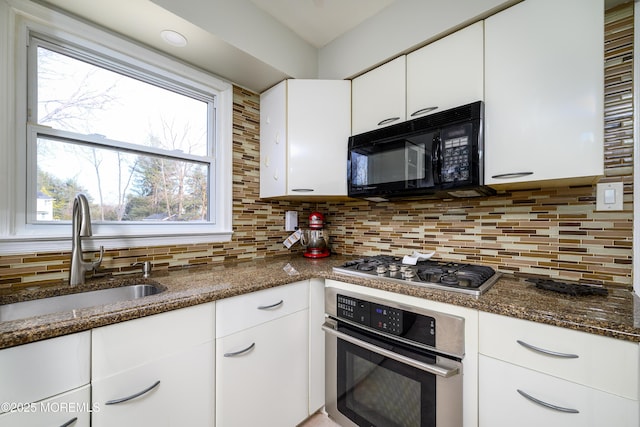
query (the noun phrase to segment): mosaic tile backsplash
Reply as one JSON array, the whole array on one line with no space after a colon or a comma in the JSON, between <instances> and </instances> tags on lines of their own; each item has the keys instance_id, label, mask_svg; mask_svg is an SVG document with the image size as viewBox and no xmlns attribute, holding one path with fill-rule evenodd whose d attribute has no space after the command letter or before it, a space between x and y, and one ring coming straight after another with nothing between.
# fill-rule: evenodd
<instances>
[{"instance_id":1,"label":"mosaic tile backsplash","mask_svg":"<svg viewBox=\"0 0 640 427\"><path fill-rule=\"evenodd\" d=\"M281 243L290 234L284 231L284 215L287 210L298 210L301 226L306 226L306 217L314 208L326 214L328 233L333 252L355 256L382 253L403 255L414 251L437 251L439 258L485 264L506 272L541 275L570 280L579 280L619 287L631 287L632 282L633 106L633 2L607 11L605 33L605 175L600 182L623 181L625 190L624 212L595 212L595 186L569 187L512 191L488 198L450 201L415 201L376 203L355 200L319 203L263 200L259 199L259 95L237 87L234 91L233 134L233 184L234 234L231 242L220 244L204 244L107 250L103 262L105 272L117 274L139 271L130 266L135 261L152 261L155 269L174 268L242 259L263 258L290 252ZM40 283L54 283L67 278L70 254L65 253L34 253L0 257L0 288L22 287Z\"/></svg>"}]
</instances>

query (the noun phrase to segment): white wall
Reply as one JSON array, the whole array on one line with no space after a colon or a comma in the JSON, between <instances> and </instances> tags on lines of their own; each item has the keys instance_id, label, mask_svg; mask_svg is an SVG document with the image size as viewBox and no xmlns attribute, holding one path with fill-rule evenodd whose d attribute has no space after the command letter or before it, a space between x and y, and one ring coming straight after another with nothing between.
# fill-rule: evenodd
<instances>
[{"instance_id":1,"label":"white wall","mask_svg":"<svg viewBox=\"0 0 640 427\"><path fill-rule=\"evenodd\" d=\"M248 0L151 0L156 4L209 32L219 37L226 42L294 78L315 78L317 74L317 49L300 38L294 33Z\"/></svg>"}]
</instances>

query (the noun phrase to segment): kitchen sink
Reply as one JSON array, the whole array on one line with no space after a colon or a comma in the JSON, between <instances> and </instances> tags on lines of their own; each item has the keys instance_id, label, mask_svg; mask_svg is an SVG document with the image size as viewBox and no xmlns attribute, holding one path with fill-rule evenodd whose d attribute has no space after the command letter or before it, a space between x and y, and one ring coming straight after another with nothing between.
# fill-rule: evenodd
<instances>
[{"instance_id":1,"label":"kitchen sink","mask_svg":"<svg viewBox=\"0 0 640 427\"><path fill-rule=\"evenodd\" d=\"M0 305L0 321L8 321L27 318L42 315L93 307L113 303L134 300L163 292L166 288L153 284L135 284L125 286L58 296L38 299L8 304L4 305Z\"/></svg>"}]
</instances>

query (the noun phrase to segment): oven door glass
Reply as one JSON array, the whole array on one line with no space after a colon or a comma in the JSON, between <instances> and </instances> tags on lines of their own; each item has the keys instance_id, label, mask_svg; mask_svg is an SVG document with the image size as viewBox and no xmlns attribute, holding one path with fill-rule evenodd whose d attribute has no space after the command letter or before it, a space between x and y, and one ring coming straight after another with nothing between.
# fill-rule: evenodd
<instances>
[{"instance_id":1,"label":"oven door glass","mask_svg":"<svg viewBox=\"0 0 640 427\"><path fill-rule=\"evenodd\" d=\"M337 339L337 409L359 426L394 427L436 427L436 376L418 369L387 358L340 339ZM357 333L340 328L341 332L349 333L378 346L391 349L389 345ZM415 356L425 362L434 363L436 359L419 355Z\"/></svg>"},{"instance_id":2,"label":"oven door glass","mask_svg":"<svg viewBox=\"0 0 640 427\"><path fill-rule=\"evenodd\" d=\"M432 163L433 153L433 142L437 134L432 132L428 132L401 138L382 141L351 149L349 155L349 180L350 188L354 191L376 188L383 191L402 190L416 188L429 188L434 187L434 176Z\"/></svg>"}]
</instances>

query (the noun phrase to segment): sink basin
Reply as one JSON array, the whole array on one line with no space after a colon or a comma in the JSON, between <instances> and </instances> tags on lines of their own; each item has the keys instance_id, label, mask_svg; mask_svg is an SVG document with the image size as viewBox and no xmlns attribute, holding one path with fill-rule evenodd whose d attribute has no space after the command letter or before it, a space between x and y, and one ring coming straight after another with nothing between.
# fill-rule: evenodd
<instances>
[{"instance_id":1,"label":"sink basin","mask_svg":"<svg viewBox=\"0 0 640 427\"><path fill-rule=\"evenodd\" d=\"M111 303L134 300L163 292L165 288L152 284L136 284L125 286L72 294L39 299L3 305L0 305L0 321L8 321L48 314L98 306Z\"/></svg>"}]
</instances>

